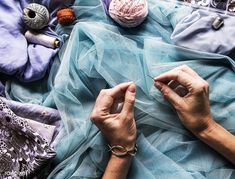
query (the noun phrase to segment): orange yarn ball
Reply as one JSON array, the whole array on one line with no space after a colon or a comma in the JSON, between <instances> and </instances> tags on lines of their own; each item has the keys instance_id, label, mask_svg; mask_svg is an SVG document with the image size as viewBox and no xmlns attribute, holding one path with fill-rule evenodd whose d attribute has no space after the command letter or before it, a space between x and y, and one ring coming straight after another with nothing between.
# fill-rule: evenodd
<instances>
[{"instance_id":1,"label":"orange yarn ball","mask_svg":"<svg viewBox=\"0 0 235 179\"><path fill-rule=\"evenodd\" d=\"M63 8L65 9L58 10L57 15L58 22L62 25L68 25L74 22L76 18L75 15L74 10L71 8Z\"/></svg>"}]
</instances>

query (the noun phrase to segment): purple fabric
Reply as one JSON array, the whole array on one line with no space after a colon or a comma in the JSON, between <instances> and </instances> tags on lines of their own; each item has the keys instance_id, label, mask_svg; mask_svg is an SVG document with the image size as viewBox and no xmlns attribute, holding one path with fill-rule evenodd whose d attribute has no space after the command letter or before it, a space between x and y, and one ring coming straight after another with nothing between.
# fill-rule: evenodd
<instances>
[{"instance_id":1,"label":"purple fabric","mask_svg":"<svg viewBox=\"0 0 235 179\"><path fill-rule=\"evenodd\" d=\"M20 0L16 1L8 0L0 0L0 38L1 36L0 45L0 72L10 75L14 75L22 81L26 81L28 82L37 80L43 78L49 68L50 62L53 56L57 53L58 49L52 49L45 47L41 45L27 44L24 34L27 29L22 20L22 10L26 7L28 3L34 2L43 5L47 7L50 13L50 21L49 26L41 30L40 32L50 36L57 37L57 36L53 30L56 24L56 11L61 7L72 3L72 0L34 0Z\"/></svg>"},{"instance_id":2,"label":"purple fabric","mask_svg":"<svg viewBox=\"0 0 235 179\"><path fill-rule=\"evenodd\" d=\"M17 179L24 178L31 178L36 174L43 169L44 165L48 164L50 159L54 158L56 154L54 150L48 143L51 139L53 134L54 127L52 126L44 125L34 121L19 117L13 113L7 105L7 104L0 100L0 163L0 178L13 178Z\"/></svg>"},{"instance_id":3,"label":"purple fabric","mask_svg":"<svg viewBox=\"0 0 235 179\"><path fill-rule=\"evenodd\" d=\"M60 126L61 118L59 113L58 110L42 106L34 104L22 103L10 100L5 99L7 98L1 97L0 96L0 101L4 102L16 115L20 117L29 119L34 120L31 122L32 126L34 126L35 130L39 131L43 131L39 124L38 126L37 123L45 124L46 125L47 124L55 126L54 128L51 127L51 131L53 129L53 135L51 135L52 132L44 135L49 135L51 136L51 140L49 141L54 140L54 139L57 135L60 129ZM43 136L43 134L45 132L41 132ZM37 121L37 122L33 122L33 121ZM33 125L34 124L36 124L37 125Z\"/></svg>"},{"instance_id":4,"label":"purple fabric","mask_svg":"<svg viewBox=\"0 0 235 179\"><path fill-rule=\"evenodd\" d=\"M109 11L108 13L110 2L113 0L102 0L102 1L106 14L109 14Z\"/></svg>"}]
</instances>

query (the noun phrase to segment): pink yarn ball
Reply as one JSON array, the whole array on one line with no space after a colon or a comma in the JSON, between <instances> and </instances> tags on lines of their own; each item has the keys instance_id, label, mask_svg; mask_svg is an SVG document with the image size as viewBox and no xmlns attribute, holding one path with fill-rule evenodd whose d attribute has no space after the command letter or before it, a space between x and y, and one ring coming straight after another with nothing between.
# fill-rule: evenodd
<instances>
[{"instance_id":1,"label":"pink yarn ball","mask_svg":"<svg viewBox=\"0 0 235 179\"><path fill-rule=\"evenodd\" d=\"M109 5L109 15L119 24L124 27L126 27L130 28L135 27L139 25L144 21L148 14L148 5L147 0L112 0L110 4Z\"/></svg>"}]
</instances>

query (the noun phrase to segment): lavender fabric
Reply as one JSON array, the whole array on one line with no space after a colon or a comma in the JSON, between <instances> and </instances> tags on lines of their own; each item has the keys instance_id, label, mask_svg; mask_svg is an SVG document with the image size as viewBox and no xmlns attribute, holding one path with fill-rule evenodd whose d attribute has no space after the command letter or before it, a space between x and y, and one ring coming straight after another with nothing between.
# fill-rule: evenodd
<instances>
[{"instance_id":1,"label":"lavender fabric","mask_svg":"<svg viewBox=\"0 0 235 179\"><path fill-rule=\"evenodd\" d=\"M187 16L178 23L175 27L171 37L175 44L180 46L206 52L217 53L227 55L234 53L235 47L235 42L233 38L234 34L235 34L234 29L235 17L227 15L219 14L213 12L209 12L204 10L197 10ZM219 29L220 30L215 30L211 27L214 20L218 16L222 17L224 21L224 26Z\"/></svg>"},{"instance_id":2,"label":"lavender fabric","mask_svg":"<svg viewBox=\"0 0 235 179\"><path fill-rule=\"evenodd\" d=\"M109 11L109 7L110 3L112 0L102 0L103 4L103 6L107 15L110 13L107 11Z\"/></svg>"},{"instance_id":3,"label":"lavender fabric","mask_svg":"<svg viewBox=\"0 0 235 179\"><path fill-rule=\"evenodd\" d=\"M47 164L49 160L53 158L56 154L53 148L48 144L53 133L53 127L46 125L41 124L37 122L22 118L14 114L6 104L0 98L0 162L0 178L12 178L16 179L25 178L32 178L36 174ZM38 126L42 127L40 131L38 131Z\"/></svg>"},{"instance_id":4,"label":"lavender fabric","mask_svg":"<svg viewBox=\"0 0 235 179\"><path fill-rule=\"evenodd\" d=\"M43 45L28 44L23 34L27 31L27 29L22 20L22 16L23 10L28 4L34 2L43 5L49 9L50 15L50 20L49 25L39 32L50 36L58 38L56 34L53 30L56 24L56 18L55 14L58 8L59 8L65 4L66 5L71 4L72 0L66 0L62 1L58 0L20 0L16 1L8 0L0 0L0 34L1 38L0 43L0 72L10 75L14 75L22 81L26 81L28 82L37 80L43 78L49 68L50 62L53 56L57 53L58 49L53 49L42 46Z\"/></svg>"},{"instance_id":5,"label":"lavender fabric","mask_svg":"<svg viewBox=\"0 0 235 179\"><path fill-rule=\"evenodd\" d=\"M54 140L57 135L59 132L61 125L60 126L61 120L61 118L59 113L58 110L42 106L36 104L22 103L10 100L8 100L4 97L0 97L0 101L4 102L17 116L31 120L30 124L35 127L33 128L36 130L41 132L40 134L44 135L44 137L48 139L48 142L53 142L51 143L55 144Z\"/></svg>"}]
</instances>

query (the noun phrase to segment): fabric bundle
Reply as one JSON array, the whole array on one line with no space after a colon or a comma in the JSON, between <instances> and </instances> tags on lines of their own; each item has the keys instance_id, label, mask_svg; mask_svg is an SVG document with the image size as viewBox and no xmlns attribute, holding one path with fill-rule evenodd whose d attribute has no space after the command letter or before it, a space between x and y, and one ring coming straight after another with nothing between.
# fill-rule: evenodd
<instances>
[{"instance_id":1,"label":"fabric bundle","mask_svg":"<svg viewBox=\"0 0 235 179\"><path fill-rule=\"evenodd\" d=\"M216 13L203 10L197 10L187 16L178 23L175 28L171 36L171 38L175 44L180 46L206 52L217 53L226 55L230 55L234 52L235 46L235 42L232 37L235 35L234 30L235 17L233 16L225 15L221 14L219 15ZM213 23L218 16L224 21L224 25L216 31L212 27Z\"/></svg>"},{"instance_id":2,"label":"fabric bundle","mask_svg":"<svg viewBox=\"0 0 235 179\"><path fill-rule=\"evenodd\" d=\"M112 19L122 26L130 28L135 27L141 24L145 19L148 14L148 5L147 0L103 0L103 5L104 3L106 13L108 13Z\"/></svg>"},{"instance_id":3,"label":"fabric bundle","mask_svg":"<svg viewBox=\"0 0 235 179\"><path fill-rule=\"evenodd\" d=\"M36 173L40 171L45 164L56 155L55 151L49 146L53 135L54 130L53 126L46 125L20 117L15 115L6 104L0 98L0 119L1 117L0 126L0 174L1 178L5 178L9 177L14 178L31 178ZM39 127L40 129L38 133Z\"/></svg>"},{"instance_id":4,"label":"fabric bundle","mask_svg":"<svg viewBox=\"0 0 235 179\"><path fill-rule=\"evenodd\" d=\"M23 9L28 6L29 2L28 0L14 1L4 0L0 0L0 34L1 38L0 45L0 72L9 75L13 75L22 81L27 82L38 80L43 78L48 71L53 57L55 56L59 49L51 49L39 44L28 43L25 38L24 34L28 28L23 22L23 16L22 18ZM43 28L43 31L38 32L54 38L59 38L57 34L54 31L56 23L56 11L65 3L70 3L74 0L66 0L62 2L58 0L49 1L47 0L35 0L34 2L41 5L45 6L48 10L50 14L50 19L49 23L47 27Z\"/></svg>"},{"instance_id":5,"label":"fabric bundle","mask_svg":"<svg viewBox=\"0 0 235 179\"><path fill-rule=\"evenodd\" d=\"M184 128L179 120L175 111L154 86L152 80L146 75L156 76L182 64L186 64L193 68L197 73L210 83L210 97L213 115L215 120L231 132L235 133L234 109L235 105L234 100L235 93L234 72L235 67L232 59L226 56L195 51L171 45L170 36L173 29L173 24L177 24L178 20L189 14L188 8L165 3L163 1L149 0L150 12L144 28L124 29L118 27L105 17L102 5L96 0L76 0L74 10L78 15L79 22L74 27L71 33L67 27L59 26L57 30L61 35L70 33L70 38L61 51L61 64L56 75L52 92L54 101L62 117L63 126L57 138L59 142L56 147L57 155L53 162L55 167L47 179L74 178L101 178L107 164L109 157L107 144L98 129L90 120L90 115L97 97L101 89L112 87L122 82L133 81L137 84L137 97L135 105L135 118L137 123L138 135L137 143L139 147L137 155L133 159L132 165L127 178L141 179L145 178L152 179L158 178L215 179L225 179L234 178L235 174L234 168L231 164L205 144L195 137ZM226 88L220 87L226 84Z\"/></svg>"}]
</instances>

